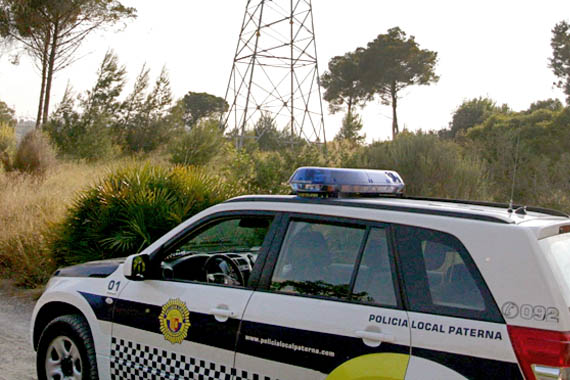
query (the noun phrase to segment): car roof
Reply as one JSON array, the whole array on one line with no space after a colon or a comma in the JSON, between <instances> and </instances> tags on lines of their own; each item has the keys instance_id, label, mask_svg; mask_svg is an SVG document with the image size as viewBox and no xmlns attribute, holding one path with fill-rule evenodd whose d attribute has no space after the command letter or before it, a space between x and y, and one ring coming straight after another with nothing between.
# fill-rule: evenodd
<instances>
[{"instance_id":1,"label":"car roof","mask_svg":"<svg viewBox=\"0 0 570 380\"><path fill-rule=\"evenodd\" d=\"M562 212L548 209L515 205L511 208L506 204L497 203L446 199L412 197L336 198L324 198L306 197L291 195L287 196L273 195L255 195L251 196L244 196L231 199L226 202L264 202L320 204L380 209L463 218L506 224L522 225L531 222L534 227L569 221L570 217Z\"/></svg>"}]
</instances>

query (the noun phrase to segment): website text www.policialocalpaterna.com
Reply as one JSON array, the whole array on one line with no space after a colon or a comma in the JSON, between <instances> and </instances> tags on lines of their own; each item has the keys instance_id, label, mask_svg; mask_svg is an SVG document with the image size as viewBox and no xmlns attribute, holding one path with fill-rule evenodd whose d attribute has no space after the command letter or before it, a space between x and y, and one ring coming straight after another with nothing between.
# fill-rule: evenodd
<instances>
[{"instance_id":1,"label":"website text www.policialocalpaterna.com","mask_svg":"<svg viewBox=\"0 0 570 380\"><path fill-rule=\"evenodd\" d=\"M310 353L317 355L329 357L335 357L335 353L330 351L299 345L292 343L288 343L273 339L267 338L262 338L246 335L245 338L248 341L257 343L263 345L268 345L272 346L286 349L294 351L298 351Z\"/></svg>"}]
</instances>

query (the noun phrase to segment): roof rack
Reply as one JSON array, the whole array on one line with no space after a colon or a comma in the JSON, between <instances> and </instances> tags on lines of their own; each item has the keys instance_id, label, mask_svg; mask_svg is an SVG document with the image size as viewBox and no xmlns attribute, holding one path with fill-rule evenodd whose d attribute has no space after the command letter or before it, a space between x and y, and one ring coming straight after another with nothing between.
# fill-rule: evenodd
<instances>
[{"instance_id":1,"label":"roof rack","mask_svg":"<svg viewBox=\"0 0 570 380\"><path fill-rule=\"evenodd\" d=\"M363 200L367 198L344 198L336 199L316 197L290 196L281 196L269 195L265 196L262 195L258 196L244 196L228 200L223 203L252 202L269 202L292 203L304 203L352 207L393 211L401 211L419 214L444 216L483 221L504 224L511 224L515 222L506 217L503 217L473 213L460 210L444 210L425 208L420 208L406 205L357 202L353 201L359 199ZM390 198L390 196L383 196L380 198Z\"/></svg>"},{"instance_id":2,"label":"roof rack","mask_svg":"<svg viewBox=\"0 0 570 380\"><path fill-rule=\"evenodd\" d=\"M532 206L527 206L514 204L512 207L507 203L493 202L462 200L441 198L425 197L409 196L405 195L401 198L406 199L424 201L433 201L446 203L461 204L466 204L480 206L492 207L499 208L503 208L509 210L523 208L527 211L540 213L552 216L554 216L570 218L570 215L558 210Z\"/></svg>"}]
</instances>

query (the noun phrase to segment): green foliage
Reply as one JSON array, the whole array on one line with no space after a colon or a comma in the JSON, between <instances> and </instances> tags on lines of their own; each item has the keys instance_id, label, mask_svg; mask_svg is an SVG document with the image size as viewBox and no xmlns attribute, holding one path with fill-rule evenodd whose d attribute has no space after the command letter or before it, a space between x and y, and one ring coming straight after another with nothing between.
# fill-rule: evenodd
<instances>
[{"instance_id":1,"label":"green foliage","mask_svg":"<svg viewBox=\"0 0 570 380\"><path fill-rule=\"evenodd\" d=\"M288 189L285 183L291 174L289 170L285 168L285 159L279 152L261 152L257 150L250 152L244 149L238 150L231 144L227 144L224 148L224 157L226 161L224 168L224 177L240 190L241 193L250 194L284 194L288 193Z\"/></svg>"},{"instance_id":2,"label":"green foliage","mask_svg":"<svg viewBox=\"0 0 570 380\"><path fill-rule=\"evenodd\" d=\"M157 149L160 144L164 144L168 142L171 136L173 130L169 121L170 109L172 102L172 96L168 74L165 68L160 73L151 92L144 99L144 93L148 87L148 79L149 71L143 68L136 82L132 93L122 105L124 110L122 120L120 120L117 127L123 133L123 139L122 144L128 152L149 152Z\"/></svg>"},{"instance_id":3,"label":"green foliage","mask_svg":"<svg viewBox=\"0 0 570 380\"><path fill-rule=\"evenodd\" d=\"M329 109L333 114L340 110L345 104L347 108L347 114L351 114L354 106L363 106L367 100L370 100L362 81L362 73L359 66L360 55L355 52L351 52L341 56L333 57L329 62L329 71L325 72L321 79L321 84L325 91L323 97L329 104Z\"/></svg>"},{"instance_id":4,"label":"green foliage","mask_svg":"<svg viewBox=\"0 0 570 380\"><path fill-rule=\"evenodd\" d=\"M12 150L16 146L15 133L14 128L4 122L0 122L0 154L8 152Z\"/></svg>"},{"instance_id":5,"label":"green foliage","mask_svg":"<svg viewBox=\"0 0 570 380\"><path fill-rule=\"evenodd\" d=\"M19 146L14 157L13 168L22 172L25 172L36 175L43 175L51 167L55 164L55 152L52 147L48 137L42 132L37 130L29 133L24 137Z\"/></svg>"},{"instance_id":6,"label":"green foliage","mask_svg":"<svg viewBox=\"0 0 570 380\"><path fill-rule=\"evenodd\" d=\"M73 203L65 220L56 226L51 245L55 261L59 265L66 265L93 260L124 256L141 251L178 224L204 209L235 195L235 191L217 177L208 174L203 170L186 167L176 167L169 169L148 164L127 167L110 174L95 185L79 194Z\"/></svg>"},{"instance_id":7,"label":"green foliage","mask_svg":"<svg viewBox=\"0 0 570 380\"><path fill-rule=\"evenodd\" d=\"M99 69L97 81L93 88L83 97L79 97L79 111L75 110L75 100L70 88L67 89L63 99L50 121L45 127L62 154L77 158L87 159L91 161L111 157L117 154L120 146L125 152L149 152L168 142L176 128L181 127L180 116L171 110L172 96L167 71L163 69L151 91L147 95L149 72L144 66L135 83L132 93L123 101L119 99L125 84L126 69L119 64L118 57L112 52L107 52Z\"/></svg>"},{"instance_id":8,"label":"green foliage","mask_svg":"<svg viewBox=\"0 0 570 380\"><path fill-rule=\"evenodd\" d=\"M379 95L383 104L392 106L393 116L393 138L400 132L397 120L397 102L400 91L408 86L417 85L428 85L438 81L439 77L435 73L435 66L437 62L437 53L426 49L421 49L413 36L409 36L397 26L388 30L387 34L381 34L373 41L369 43L366 49L360 49L358 53L360 58L361 82L370 96Z\"/></svg>"},{"instance_id":9,"label":"green foliage","mask_svg":"<svg viewBox=\"0 0 570 380\"><path fill-rule=\"evenodd\" d=\"M184 130L180 134L169 149L171 156L171 162L175 164L202 166L210 162L219 152L225 141L217 120L204 120L196 125L188 131Z\"/></svg>"},{"instance_id":10,"label":"green foliage","mask_svg":"<svg viewBox=\"0 0 570 380\"><path fill-rule=\"evenodd\" d=\"M256 139L257 147L262 151L275 151L283 149L288 146L299 143L299 141L292 141L291 137L286 132L278 131L274 118L269 114L263 114L254 126L254 133L251 137Z\"/></svg>"},{"instance_id":11,"label":"green foliage","mask_svg":"<svg viewBox=\"0 0 570 380\"><path fill-rule=\"evenodd\" d=\"M98 70L97 80L93 88L87 91L84 97L79 96L79 105L84 112L80 113L75 110L75 101L72 89L68 86L61 102L49 123L44 127L62 154L77 158L93 161L114 156L118 151L111 126L117 121L117 115L121 107L120 96L125 83L126 69L119 64L118 57L112 51L108 51L105 56Z\"/></svg>"},{"instance_id":12,"label":"green foliage","mask_svg":"<svg viewBox=\"0 0 570 380\"><path fill-rule=\"evenodd\" d=\"M455 137L460 133L464 133L471 128L481 124L491 116L496 113L503 112L508 112L508 107L504 106L500 109L492 99L480 97L465 101L455 110L449 126L450 130L443 136L448 135L451 137Z\"/></svg>"},{"instance_id":13,"label":"green foliage","mask_svg":"<svg viewBox=\"0 0 570 380\"><path fill-rule=\"evenodd\" d=\"M216 163L219 166L223 167L224 176L243 193L254 194L288 194L291 190L287 182L295 169L302 166L341 167L347 167L354 166L357 148L352 144L344 140L327 143L327 150L321 145L302 143L286 147L277 151L261 151L256 149L250 150L244 149L238 150L231 144L226 144L221 161Z\"/></svg>"},{"instance_id":14,"label":"green foliage","mask_svg":"<svg viewBox=\"0 0 570 380\"><path fill-rule=\"evenodd\" d=\"M5 124L9 126L14 127L16 124L15 115L15 111L9 107L8 106L5 102L1 101L0 102L0 124Z\"/></svg>"},{"instance_id":15,"label":"green foliage","mask_svg":"<svg viewBox=\"0 0 570 380\"><path fill-rule=\"evenodd\" d=\"M0 162L6 171L10 171L12 169L11 158L11 154L16 145L16 140L14 130L14 128L3 122L0 122Z\"/></svg>"},{"instance_id":16,"label":"green foliage","mask_svg":"<svg viewBox=\"0 0 570 380\"><path fill-rule=\"evenodd\" d=\"M398 171L402 176L406 184L406 193L410 195L417 195L461 199L478 199L485 200L488 192L485 167L482 161L470 155L465 155L459 145L449 140L441 140L436 134L419 132L415 133L404 132L391 142L377 142L365 148L360 157L360 166L375 169L389 169Z\"/></svg>"},{"instance_id":17,"label":"green foliage","mask_svg":"<svg viewBox=\"0 0 570 380\"><path fill-rule=\"evenodd\" d=\"M63 97L56 110L48 123L44 125L43 130L48 134L60 153L69 154L73 154L77 145L76 141L84 131L80 127L80 115L74 110L75 102L73 91L68 83Z\"/></svg>"},{"instance_id":18,"label":"green foliage","mask_svg":"<svg viewBox=\"0 0 570 380\"><path fill-rule=\"evenodd\" d=\"M552 111L548 109L539 109L531 113L524 112L496 115L490 118L480 126L470 129L467 135L469 145L480 156L486 160L493 188L493 198L502 201L510 201L515 165L517 169L515 184L514 200L518 203L544 205L559 208L568 208L569 204L564 204L563 199L567 198L569 187L567 176L567 161L570 150L570 107L560 111Z\"/></svg>"},{"instance_id":19,"label":"green foliage","mask_svg":"<svg viewBox=\"0 0 570 380\"><path fill-rule=\"evenodd\" d=\"M364 143L366 135L360 135L363 125L362 121L359 115L351 113L347 113L343 120L341 128L335 138L335 140L346 140L353 144L360 145Z\"/></svg>"},{"instance_id":20,"label":"green foliage","mask_svg":"<svg viewBox=\"0 0 570 380\"><path fill-rule=\"evenodd\" d=\"M532 113L538 110L542 109L546 109L552 111L561 111L563 108L563 104L557 99L548 99L546 100L538 101L531 104L530 108L525 112L528 113Z\"/></svg>"},{"instance_id":21,"label":"green foliage","mask_svg":"<svg viewBox=\"0 0 570 380\"><path fill-rule=\"evenodd\" d=\"M126 81L126 68L119 63L118 57L114 52L109 50L105 55L97 73L97 79L96 83L92 89L88 90L84 98L80 98L80 102L84 112L83 119L88 124L98 120L108 123L113 122L116 115L121 108L121 104L118 98L121 94Z\"/></svg>"},{"instance_id":22,"label":"green foliage","mask_svg":"<svg viewBox=\"0 0 570 380\"><path fill-rule=\"evenodd\" d=\"M567 97L566 101L570 106L570 24L565 21L561 21L560 23L556 24L552 31L551 45L553 52L552 56L549 60L549 66L553 71L558 80L558 81L554 83L557 87L563 89L563 90Z\"/></svg>"},{"instance_id":23,"label":"green foliage","mask_svg":"<svg viewBox=\"0 0 570 380\"><path fill-rule=\"evenodd\" d=\"M224 99L207 93L200 93L190 92L185 95L182 101L184 108L183 120L187 127L192 127L198 123L201 119L208 118L220 118L221 114L225 112L229 109L229 105Z\"/></svg>"}]
</instances>

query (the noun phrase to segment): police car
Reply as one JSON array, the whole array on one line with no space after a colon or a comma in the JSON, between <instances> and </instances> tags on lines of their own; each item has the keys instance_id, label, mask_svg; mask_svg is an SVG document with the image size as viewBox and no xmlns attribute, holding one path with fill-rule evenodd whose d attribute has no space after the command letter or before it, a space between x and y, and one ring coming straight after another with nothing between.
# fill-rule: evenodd
<instances>
[{"instance_id":1,"label":"police car","mask_svg":"<svg viewBox=\"0 0 570 380\"><path fill-rule=\"evenodd\" d=\"M242 196L210 208L186 221L141 253L122 260L90 263L57 270L34 309L32 331L39 379L249 379L391 379L516 379L537 380L570 378L570 217L560 212L543 209L476 202L414 198L403 195L404 182L394 171L300 168L289 181L296 196Z\"/></svg>"}]
</instances>

